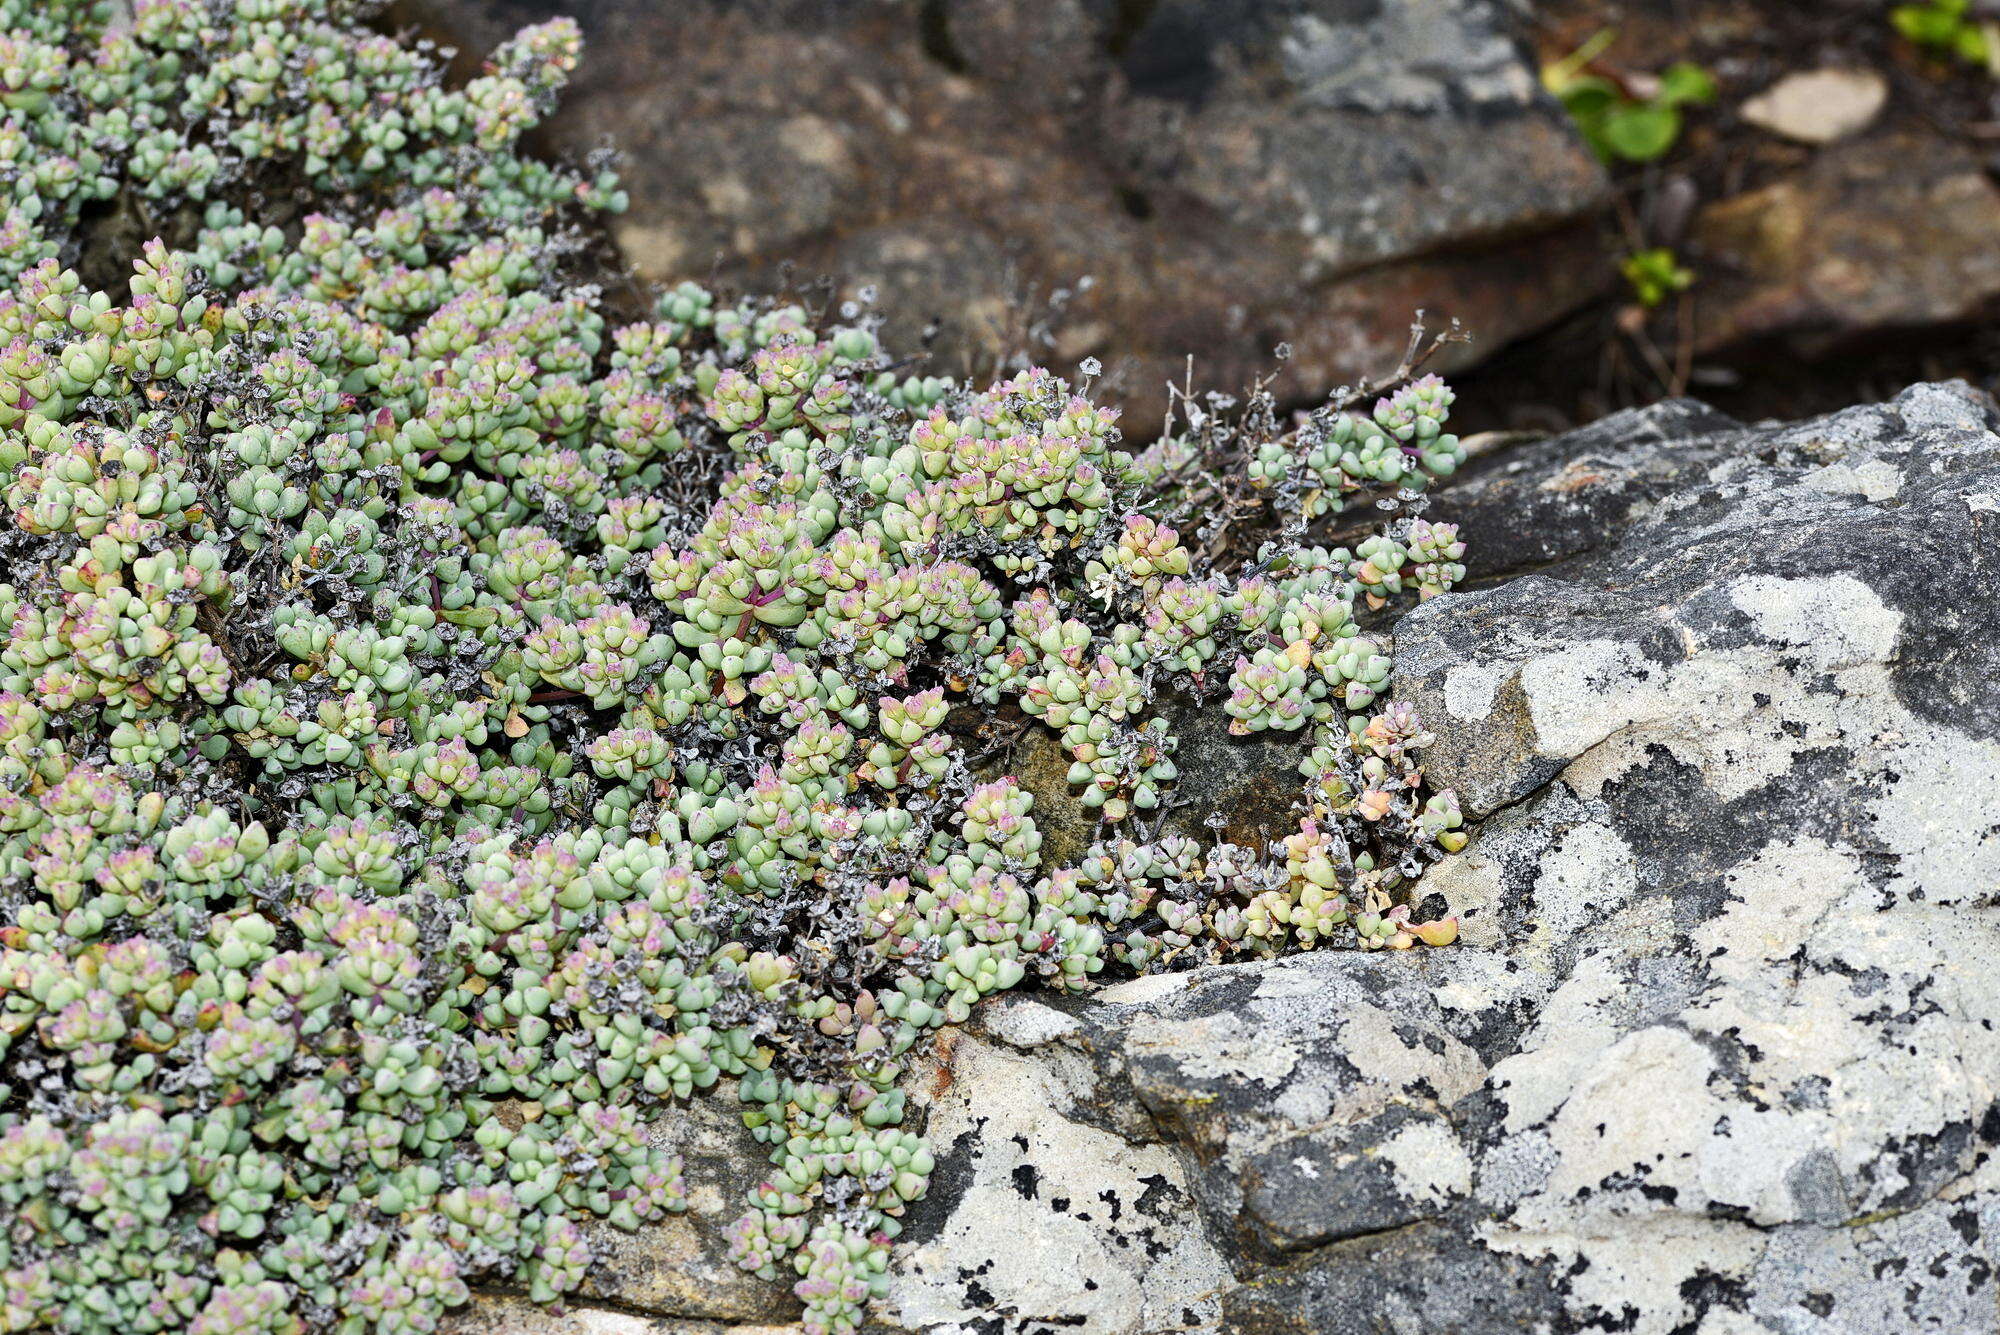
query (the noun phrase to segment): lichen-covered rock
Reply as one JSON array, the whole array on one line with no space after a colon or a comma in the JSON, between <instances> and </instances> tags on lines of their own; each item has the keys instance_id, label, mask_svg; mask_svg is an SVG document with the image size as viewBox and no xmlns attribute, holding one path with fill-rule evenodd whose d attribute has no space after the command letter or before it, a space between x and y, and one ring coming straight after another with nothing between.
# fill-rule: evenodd
<instances>
[{"instance_id":1,"label":"lichen-covered rock","mask_svg":"<svg viewBox=\"0 0 2000 1335\"><path fill-rule=\"evenodd\" d=\"M1790 427L1750 430L1686 408L1658 409L1547 453L1514 487L1543 490L1577 456L1629 490L1564 544L1579 553L1527 579L1427 603L1397 637L1406 690L1442 724L1432 772L1492 813L1470 849L1425 881L1466 919L1461 947L1417 956L1317 955L1132 983L1077 1002L1018 997L987 1011L939 1109L1000 1100L1006 1113L952 1142L961 1161L990 1156L1043 1199L1075 1192L1073 1144L1099 1138L1129 1161L1166 1151L1160 1192L1186 1194L1226 1275L1212 1305L1177 1323L1082 1295L1058 1311L1042 1282L1010 1288L1011 1262L1077 1224L998 1190L935 1188L913 1227L950 1238L963 1325L909 1329L1331 1331L1992 1331L1995 1228L2000 1228L2000 995L1992 916L2000 885L2000 412L1963 386L1919 386L1889 404ZM890 1306L934 1299L940 1275L911 1252L896 1275ZM1139 1281L1149 1296L1185 1279L1185 1261L1160 1259ZM1120 1223L1099 1215L1062 1252L1114 1243Z\"/></svg>"},{"instance_id":2,"label":"lichen-covered rock","mask_svg":"<svg viewBox=\"0 0 2000 1335\"><path fill-rule=\"evenodd\" d=\"M1194 1207L1189 1168L1171 1148L1147 1137L1135 1142L1078 1105L1095 1087L1079 1062L1019 1051L1080 1029L1076 1020L1038 1004L1007 1015L990 1036L942 1043L923 1094L930 1106L927 1130L940 1154L935 1191L956 1204L948 1211L934 1212L905 1232L896 1285L884 1305L885 1317L911 1331L983 1330L999 1310L1092 1330L1156 1330L1214 1323L1230 1273ZM1008 1244L996 1249L990 1223L1010 1219Z\"/></svg>"}]
</instances>

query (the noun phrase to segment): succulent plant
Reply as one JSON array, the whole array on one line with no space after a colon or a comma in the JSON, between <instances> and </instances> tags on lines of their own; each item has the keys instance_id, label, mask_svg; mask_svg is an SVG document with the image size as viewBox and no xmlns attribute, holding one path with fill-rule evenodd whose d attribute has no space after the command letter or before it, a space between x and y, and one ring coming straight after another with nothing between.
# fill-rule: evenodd
<instances>
[{"instance_id":1,"label":"succulent plant","mask_svg":"<svg viewBox=\"0 0 2000 1335\"><path fill-rule=\"evenodd\" d=\"M591 1266L591 1221L633 1230L687 1206L680 1165L647 1130L703 1090L736 1098L772 1165L728 1237L739 1265L793 1283L812 1331L851 1330L886 1281L889 1243L935 1165L902 1116L911 1050L995 991L1318 946L1444 943L1456 924L1409 922L1409 881L1465 838L1455 801L1424 787L1416 716L1381 699L1393 670L1383 609L1463 577L1455 532L1406 514L1350 552L1279 538L1248 568L1226 568L1175 529L1158 468L1122 450L1114 411L1039 368L984 388L893 374L871 328L683 284L613 329L590 260L592 215L623 205L614 177L541 164L515 151L578 58L574 24L529 28L462 89L444 84L436 55L377 36L337 0L141 0L126 23L107 4L5 1L7 210L0 247L0 1035L0 1330L425 1332L481 1280L512 1280L546 1303L575 1291ZM1329 409L1248 442L1244 487L1295 533L1356 497L1412 498L1463 456L1444 426L1450 391L1425 378L1362 415ZM1269 850L1146 832L1178 781L1167 693L1225 710L1235 729L1298 732L1304 778L1298 835ZM1103 836L1077 866L1048 865L1029 792L966 745L981 715L1013 712L1057 733ZM93 287L79 273L124 257L132 276ZM118 252L120 216L162 232Z\"/></svg>"}]
</instances>

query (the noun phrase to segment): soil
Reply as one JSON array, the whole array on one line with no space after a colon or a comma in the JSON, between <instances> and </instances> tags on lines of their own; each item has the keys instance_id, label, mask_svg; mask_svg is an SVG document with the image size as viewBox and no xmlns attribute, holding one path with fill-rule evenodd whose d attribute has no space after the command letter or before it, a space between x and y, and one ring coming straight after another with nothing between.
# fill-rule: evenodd
<instances>
[{"instance_id":1,"label":"soil","mask_svg":"<svg viewBox=\"0 0 2000 1335\"><path fill-rule=\"evenodd\" d=\"M1540 0L1530 21L1540 64L1564 57L1607 28L1617 36L1591 68L1609 76L1652 73L1683 59L1707 69L1719 87L1715 104L1690 111L1681 138L1660 162L1614 169L1620 199L1606 237L1619 251L1680 243L1698 206L1758 188L1803 169L1817 149L1787 142L1739 119L1734 109L1787 74L1825 68L1866 68L1889 81L1890 101L1873 131L1905 129L1962 141L1979 154L1989 173L2000 174L2000 79L1985 71L1928 57L1893 31L1885 4L1846 0ZM1791 346L1742 347L1714 357L1691 357L1686 336L1702 294L1698 264L1693 289L1650 313L1634 306L1626 292L1613 292L1550 329L1494 354L1454 379L1464 429L1564 430L1615 410L1682 393L1696 395L1745 420L1800 417L1890 395L1915 380L1962 377L1990 390L2000 378L2000 322L1913 329L1879 329L1806 360Z\"/></svg>"}]
</instances>

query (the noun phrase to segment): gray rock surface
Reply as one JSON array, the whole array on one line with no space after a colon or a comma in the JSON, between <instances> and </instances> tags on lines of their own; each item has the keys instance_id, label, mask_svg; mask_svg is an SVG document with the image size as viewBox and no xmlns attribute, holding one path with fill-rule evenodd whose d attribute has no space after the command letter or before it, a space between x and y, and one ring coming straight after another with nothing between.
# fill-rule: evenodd
<instances>
[{"instance_id":1,"label":"gray rock surface","mask_svg":"<svg viewBox=\"0 0 2000 1335\"><path fill-rule=\"evenodd\" d=\"M1535 573L1428 603L1398 631L1399 687L1441 735L1429 771L1484 817L1471 846L1425 880L1465 921L1460 946L1400 955L1324 953L1119 984L1080 1000L1014 995L941 1043L912 1086L942 1163L930 1196L913 1209L883 1328L969 1335L1188 1331L1771 1335L2000 1330L1994 1240L2000 1233L2000 446L2000 409L1979 393L1948 384L1796 426L1744 428L1693 404L1666 404L1482 467L1438 506L1522 508L1547 541L1502 561Z\"/></svg>"},{"instance_id":2,"label":"gray rock surface","mask_svg":"<svg viewBox=\"0 0 2000 1335\"><path fill-rule=\"evenodd\" d=\"M1236 390L1270 369L1279 342L1294 348L1281 390L1308 396L1396 364L1413 308L1463 320L1488 351L1555 319L1616 278L1595 221L1606 181L1518 45L1519 16L1501 0L686 0L399 0L391 16L481 53L521 24L568 12L580 20L590 45L546 146L570 154L616 144L633 205L615 226L620 247L645 279L719 278L763 290L786 272L879 290L893 346L912 349L934 320L942 369L985 371L1031 336L1012 308L1040 309L1057 288L1073 294L1040 358L1069 362L1095 354L1123 381L1130 425L1153 425L1193 352L1199 383Z\"/></svg>"}]
</instances>

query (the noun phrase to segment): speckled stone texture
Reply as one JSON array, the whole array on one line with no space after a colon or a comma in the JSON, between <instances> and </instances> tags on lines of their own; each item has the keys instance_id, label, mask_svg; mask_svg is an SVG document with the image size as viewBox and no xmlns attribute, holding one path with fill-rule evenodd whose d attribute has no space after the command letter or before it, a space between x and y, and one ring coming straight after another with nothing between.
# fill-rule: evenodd
<instances>
[{"instance_id":1,"label":"speckled stone texture","mask_svg":"<svg viewBox=\"0 0 2000 1335\"><path fill-rule=\"evenodd\" d=\"M1993 1240L2000 1225L2000 410L1965 386L1935 385L1818 421L1749 430L1694 404L1664 404L1483 465L1437 504L1475 528L1515 515L1511 549L1487 553L1486 577L1533 572L1433 601L1401 624L1398 687L1440 734L1430 772L1482 818L1473 844L1425 882L1465 919L1460 946L1401 955L1326 953L1124 983L1074 1001L1025 994L994 1003L938 1045L911 1090L941 1158L930 1196L913 1211L881 1328L969 1335L1212 1332L1719 1335L1976 1334L1998 1330ZM1193 756L1184 773L1233 772Z\"/></svg>"}]
</instances>

